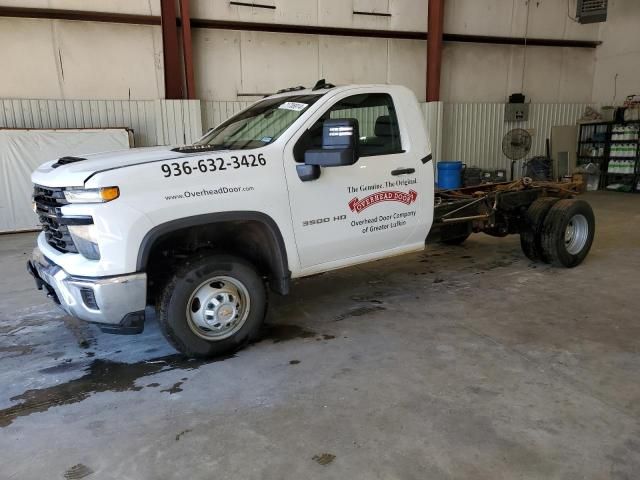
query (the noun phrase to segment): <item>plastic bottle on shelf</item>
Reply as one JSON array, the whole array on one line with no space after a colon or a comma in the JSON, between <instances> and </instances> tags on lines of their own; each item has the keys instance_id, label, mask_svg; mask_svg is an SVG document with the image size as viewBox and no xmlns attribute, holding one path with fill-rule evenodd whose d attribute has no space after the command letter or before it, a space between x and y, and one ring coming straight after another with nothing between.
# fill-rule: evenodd
<instances>
[{"instance_id":1,"label":"plastic bottle on shelf","mask_svg":"<svg viewBox=\"0 0 640 480\"><path fill-rule=\"evenodd\" d=\"M616 157L619 155L619 151L620 145L618 144L613 144L611 147L611 155L612 157Z\"/></svg>"}]
</instances>

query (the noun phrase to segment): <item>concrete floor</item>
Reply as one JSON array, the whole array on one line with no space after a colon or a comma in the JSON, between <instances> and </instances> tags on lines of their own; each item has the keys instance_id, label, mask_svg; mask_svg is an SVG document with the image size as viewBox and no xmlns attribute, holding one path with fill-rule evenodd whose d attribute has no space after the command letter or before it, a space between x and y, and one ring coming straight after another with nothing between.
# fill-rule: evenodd
<instances>
[{"instance_id":1,"label":"concrete floor","mask_svg":"<svg viewBox=\"0 0 640 480\"><path fill-rule=\"evenodd\" d=\"M426 252L382 261L297 282L290 297L275 298L264 339L224 361L206 363L182 360L164 341L154 322L138 337L111 336L62 315L32 284L23 267L33 243L34 234L0 236L0 479L84 478L109 479L359 479L638 479L640 465L640 195L598 193L586 196L596 209L597 235L593 250L583 265L569 271L531 264L520 254L518 238L496 239L476 234L462 247L430 247Z\"/></svg>"}]
</instances>

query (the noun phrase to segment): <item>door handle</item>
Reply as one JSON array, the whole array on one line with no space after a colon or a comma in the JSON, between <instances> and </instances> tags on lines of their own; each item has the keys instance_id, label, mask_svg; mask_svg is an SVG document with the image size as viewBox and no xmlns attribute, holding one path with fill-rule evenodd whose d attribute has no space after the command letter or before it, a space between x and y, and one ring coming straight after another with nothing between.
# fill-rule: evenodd
<instances>
[{"instance_id":1,"label":"door handle","mask_svg":"<svg viewBox=\"0 0 640 480\"><path fill-rule=\"evenodd\" d=\"M390 173L394 176L409 174L415 173L415 169L413 168L399 168L394 170Z\"/></svg>"}]
</instances>

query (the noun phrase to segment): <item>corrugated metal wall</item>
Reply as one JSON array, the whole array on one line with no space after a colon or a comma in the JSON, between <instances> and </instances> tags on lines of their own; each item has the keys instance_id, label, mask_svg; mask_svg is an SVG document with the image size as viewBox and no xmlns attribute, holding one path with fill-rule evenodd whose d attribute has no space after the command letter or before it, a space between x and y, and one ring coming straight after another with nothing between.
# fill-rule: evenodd
<instances>
[{"instance_id":1,"label":"corrugated metal wall","mask_svg":"<svg viewBox=\"0 0 640 480\"><path fill-rule=\"evenodd\" d=\"M425 120L425 126L429 135L433 158L433 161L437 163L442 157L443 135L442 123L444 103L442 102L431 102L427 103L422 103L421 106Z\"/></svg>"},{"instance_id":2,"label":"corrugated metal wall","mask_svg":"<svg viewBox=\"0 0 640 480\"><path fill-rule=\"evenodd\" d=\"M203 132L201 118L201 102L198 100L155 100L156 114L155 118L156 130L157 144L163 145L178 145L191 144L200 138Z\"/></svg>"},{"instance_id":3,"label":"corrugated metal wall","mask_svg":"<svg viewBox=\"0 0 640 480\"><path fill-rule=\"evenodd\" d=\"M0 128L93 128L126 127L134 130L135 146L149 146L191 142L200 137L202 132L199 100L182 101L178 100L86 100L0 99Z\"/></svg>"},{"instance_id":4,"label":"corrugated metal wall","mask_svg":"<svg viewBox=\"0 0 640 480\"><path fill-rule=\"evenodd\" d=\"M201 101L202 111L202 123L203 131L205 132L217 126L235 114L252 104L254 102L228 101Z\"/></svg>"},{"instance_id":5,"label":"corrugated metal wall","mask_svg":"<svg viewBox=\"0 0 640 480\"><path fill-rule=\"evenodd\" d=\"M253 102L181 100L120 101L102 100L30 100L0 99L0 128L90 128L127 127L133 129L136 146L191 143L208 130L250 105ZM505 104L457 104L432 102L421 104L435 160L459 160L470 166L510 169L510 161L502 154L501 145L505 133L513 128L524 128L533 132L533 146L527 158L545 153L545 141L554 125L574 125L589 104L531 104L528 122L504 122ZM370 131L375 121L373 114L371 126L363 126ZM520 171L522 162L518 163L516 172Z\"/></svg>"},{"instance_id":6,"label":"corrugated metal wall","mask_svg":"<svg viewBox=\"0 0 640 480\"><path fill-rule=\"evenodd\" d=\"M532 148L527 156L516 164L516 175L520 172L524 160L539 155L544 155L546 139L550 137L551 126L575 125L590 104L530 104L528 122L504 122L505 104L444 104L442 121L443 129L443 139L442 160L458 160L470 166L476 166L487 169L502 168L509 170L511 161L502 153L502 139L509 130L519 128L530 130L532 134Z\"/></svg>"}]
</instances>

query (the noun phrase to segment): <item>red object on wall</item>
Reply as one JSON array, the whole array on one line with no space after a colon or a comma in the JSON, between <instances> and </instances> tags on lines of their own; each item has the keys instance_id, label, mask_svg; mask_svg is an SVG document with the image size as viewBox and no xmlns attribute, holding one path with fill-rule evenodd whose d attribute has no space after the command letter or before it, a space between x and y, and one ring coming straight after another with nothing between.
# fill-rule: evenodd
<instances>
[{"instance_id":1,"label":"red object on wall","mask_svg":"<svg viewBox=\"0 0 640 480\"><path fill-rule=\"evenodd\" d=\"M165 95L165 99L183 99L182 76L177 27L176 7L175 0L160 0L161 12L161 23L163 44Z\"/></svg>"},{"instance_id":2,"label":"red object on wall","mask_svg":"<svg viewBox=\"0 0 640 480\"><path fill-rule=\"evenodd\" d=\"M180 6L181 25L185 80L186 86L186 99L195 99L195 83L193 65L192 43L191 24L189 5L189 0L179 0Z\"/></svg>"},{"instance_id":3,"label":"red object on wall","mask_svg":"<svg viewBox=\"0 0 640 480\"><path fill-rule=\"evenodd\" d=\"M427 102L440 101L440 84L442 57L443 29L444 9L444 0L428 0L428 27L427 50L427 87L426 98Z\"/></svg>"}]
</instances>

